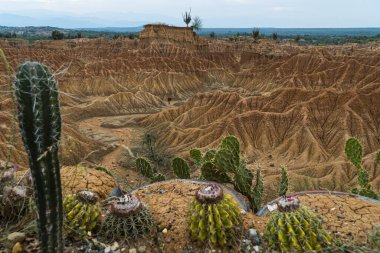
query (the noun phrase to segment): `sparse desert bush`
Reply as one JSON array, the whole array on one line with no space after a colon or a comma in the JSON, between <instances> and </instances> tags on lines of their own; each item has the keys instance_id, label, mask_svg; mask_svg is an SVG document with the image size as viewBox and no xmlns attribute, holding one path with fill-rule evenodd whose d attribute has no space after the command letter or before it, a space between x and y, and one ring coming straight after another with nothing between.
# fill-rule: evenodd
<instances>
[{"instance_id":1,"label":"sparse desert bush","mask_svg":"<svg viewBox=\"0 0 380 253\"><path fill-rule=\"evenodd\" d=\"M330 243L331 239L329 234L322 228L322 219L304 207L300 207L299 200L295 198L282 198L278 203L278 209L271 214L265 228L264 236L268 243L270 248L284 252L308 252L322 249L322 248Z\"/></svg>"},{"instance_id":2,"label":"sparse desert bush","mask_svg":"<svg viewBox=\"0 0 380 253\"><path fill-rule=\"evenodd\" d=\"M362 147L358 139L354 138L350 138L346 141L345 150L346 156L357 169L359 187L357 189L356 187L352 189L352 193L375 199L379 199L379 198L378 194L373 191L372 187L369 183L369 176L367 171L364 167L363 169L362 160ZM376 160L377 162L377 157Z\"/></svg>"},{"instance_id":3,"label":"sparse desert bush","mask_svg":"<svg viewBox=\"0 0 380 253\"><path fill-rule=\"evenodd\" d=\"M208 245L223 247L236 245L240 239L242 231L242 224L240 212L240 209L237 203L229 194L225 194L220 186L216 184L212 184L203 187L197 191L196 198L192 203L188 215L188 225L191 232L191 239L194 240L199 241L207 247Z\"/></svg>"},{"instance_id":4,"label":"sparse desert bush","mask_svg":"<svg viewBox=\"0 0 380 253\"><path fill-rule=\"evenodd\" d=\"M37 210L37 221L40 243L40 252L44 253L53 252L63 252L62 228L63 220L62 193L61 193L60 170L58 152L61 129L61 121L57 85L54 78L46 66L36 62L27 62L19 66L16 77L15 86L15 94L18 111L18 117L21 134L28 156L33 182L34 193Z\"/></svg>"},{"instance_id":5,"label":"sparse desert bush","mask_svg":"<svg viewBox=\"0 0 380 253\"><path fill-rule=\"evenodd\" d=\"M378 224L371 232L369 236L369 240L368 240L370 245L376 250L380 251L380 224Z\"/></svg>"},{"instance_id":6,"label":"sparse desert bush","mask_svg":"<svg viewBox=\"0 0 380 253\"><path fill-rule=\"evenodd\" d=\"M191 26L193 30L196 30L197 31L201 29L203 25L202 23L202 19L201 21L200 17L196 16L193 20L192 26Z\"/></svg>"}]
</instances>

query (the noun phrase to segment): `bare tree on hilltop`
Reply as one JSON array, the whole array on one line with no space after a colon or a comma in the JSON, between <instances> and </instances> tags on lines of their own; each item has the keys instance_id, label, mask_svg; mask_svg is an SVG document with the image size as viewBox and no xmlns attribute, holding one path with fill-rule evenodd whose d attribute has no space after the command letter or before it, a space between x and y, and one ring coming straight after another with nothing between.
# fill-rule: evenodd
<instances>
[{"instance_id":1,"label":"bare tree on hilltop","mask_svg":"<svg viewBox=\"0 0 380 253\"><path fill-rule=\"evenodd\" d=\"M193 30L196 30L197 31L201 29L203 25L202 22L202 21L197 15L193 20L191 28L192 26Z\"/></svg>"},{"instance_id":2,"label":"bare tree on hilltop","mask_svg":"<svg viewBox=\"0 0 380 253\"><path fill-rule=\"evenodd\" d=\"M183 20L186 24L188 28L189 26L189 25L192 19L191 16L191 8L189 12L185 12L185 14L183 14Z\"/></svg>"}]
</instances>

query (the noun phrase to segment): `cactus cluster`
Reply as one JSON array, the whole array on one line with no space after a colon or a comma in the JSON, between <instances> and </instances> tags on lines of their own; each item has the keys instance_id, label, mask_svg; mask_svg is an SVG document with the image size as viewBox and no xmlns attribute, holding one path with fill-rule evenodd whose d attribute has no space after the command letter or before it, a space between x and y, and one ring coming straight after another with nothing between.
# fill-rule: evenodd
<instances>
[{"instance_id":1,"label":"cactus cluster","mask_svg":"<svg viewBox=\"0 0 380 253\"><path fill-rule=\"evenodd\" d=\"M188 214L188 224L192 240L198 241L210 247L220 247L233 246L238 244L242 233L240 209L237 203L232 196L228 194L224 194L223 190L218 184L211 184L203 187L197 191L196 197L190 207Z\"/></svg>"},{"instance_id":2,"label":"cactus cluster","mask_svg":"<svg viewBox=\"0 0 380 253\"><path fill-rule=\"evenodd\" d=\"M106 215L99 232L100 236L109 241L124 241L128 243L132 242L135 240L148 235L153 231L154 225L154 221L146 206L134 195L127 194L129 195L124 195L112 203Z\"/></svg>"},{"instance_id":3,"label":"cactus cluster","mask_svg":"<svg viewBox=\"0 0 380 253\"><path fill-rule=\"evenodd\" d=\"M204 154L198 149L194 149L190 150L190 156L192 160L201 170L201 179L221 183L230 183L234 185L235 190L246 196L249 200L252 208L255 212L258 211L261 205L261 201L264 188L263 185L263 177L259 168L256 172L256 179L254 185L253 183L254 175L247 169L245 160L240 157L240 145L238 139L234 136L226 136L221 142L218 150L211 149ZM233 175L233 178L232 178L228 175Z\"/></svg>"},{"instance_id":4,"label":"cactus cluster","mask_svg":"<svg viewBox=\"0 0 380 253\"><path fill-rule=\"evenodd\" d=\"M151 164L146 158L140 157L136 159L135 162L136 167L144 177L146 177L150 179L151 183L165 180L165 176L155 170Z\"/></svg>"},{"instance_id":5,"label":"cactus cluster","mask_svg":"<svg viewBox=\"0 0 380 253\"><path fill-rule=\"evenodd\" d=\"M35 62L27 62L19 66L15 81L14 90L17 106L17 112L21 134L28 156L33 182L35 201L37 208L37 222L39 234L41 252L63 252L63 233L62 235L63 215L62 198L60 176L60 169L58 155L58 149L61 131L61 121L58 97L57 83L47 67L42 64Z\"/></svg>"},{"instance_id":6,"label":"cactus cluster","mask_svg":"<svg viewBox=\"0 0 380 253\"><path fill-rule=\"evenodd\" d=\"M358 139L354 138L349 138L346 142L345 148L345 152L347 157L356 168L357 169L359 186L358 188L353 188L352 193L375 199L379 199L379 195L374 192L369 182L369 176L367 170L363 168L362 161L362 147ZM380 151L378 151L375 160L378 164L378 156L380 156Z\"/></svg>"},{"instance_id":7,"label":"cactus cluster","mask_svg":"<svg viewBox=\"0 0 380 253\"><path fill-rule=\"evenodd\" d=\"M67 228L66 230L71 234L79 235L85 237L89 232L93 232L101 223L101 210L100 206L98 202L98 198L95 193L88 191L80 191L80 192L66 196L63 202L65 216L64 221Z\"/></svg>"},{"instance_id":8,"label":"cactus cluster","mask_svg":"<svg viewBox=\"0 0 380 253\"><path fill-rule=\"evenodd\" d=\"M300 207L299 199L295 198L289 198L283 197L278 203L278 209L271 214L265 228L264 236L268 243L270 248L284 252L307 252L320 250L325 246L329 244L331 240L330 235L322 228L322 219L304 207Z\"/></svg>"}]
</instances>

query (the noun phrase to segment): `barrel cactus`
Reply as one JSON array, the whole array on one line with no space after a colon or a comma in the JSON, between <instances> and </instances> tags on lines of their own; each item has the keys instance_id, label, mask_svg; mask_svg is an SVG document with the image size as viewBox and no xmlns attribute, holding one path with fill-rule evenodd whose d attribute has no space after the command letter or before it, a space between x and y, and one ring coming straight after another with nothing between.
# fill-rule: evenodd
<instances>
[{"instance_id":1,"label":"barrel cactus","mask_svg":"<svg viewBox=\"0 0 380 253\"><path fill-rule=\"evenodd\" d=\"M90 191L81 191L77 193L69 195L65 198L63 203L65 216L64 222L68 229L69 234L74 233L84 237L90 232L94 231L101 223L101 209L96 194Z\"/></svg>"},{"instance_id":2,"label":"barrel cactus","mask_svg":"<svg viewBox=\"0 0 380 253\"><path fill-rule=\"evenodd\" d=\"M173 171L175 175L179 178L183 179L187 179L190 178L190 168L188 164L184 159L178 157L174 159L173 158L172 165Z\"/></svg>"},{"instance_id":3,"label":"barrel cactus","mask_svg":"<svg viewBox=\"0 0 380 253\"><path fill-rule=\"evenodd\" d=\"M110 207L101 226L99 234L107 240L112 241L121 241L130 242L148 235L153 232L154 225L154 221L150 213L147 208L135 195L127 194L112 202Z\"/></svg>"},{"instance_id":4,"label":"barrel cactus","mask_svg":"<svg viewBox=\"0 0 380 253\"><path fill-rule=\"evenodd\" d=\"M279 250L286 252L306 252L319 250L330 243L331 239L329 234L322 228L322 219L304 207L300 207L300 201L296 198L289 198L283 197L278 203L278 209L272 213L266 225L264 235L269 244L272 249Z\"/></svg>"},{"instance_id":5,"label":"barrel cactus","mask_svg":"<svg viewBox=\"0 0 380 253\"><path fill-rule=\"evenodd\" d=\"M31 170L37 214L37 224L40 242L40 250L42 253L53 252L63 252L62 228L63 222L63 213L59 163L58 152L61 129L61 121L58 97L57 83L47 67L42 64L35 62L27 62L18 67L18 73L17 71L14 91L17 105L17 112L21 134L29 160L29 166Z\"/></svg>"},{"instance_id":6,"label":"barrel cactus","mask_svg":"<svg viewBox=\"0 0 380 253\"><path fill-rule=\"evenodd\" d=\"M188 213L188 224L190 231L191 239L212 247L219 247L234 246L239 242L242 232L242 225L240 209L234 198L229 194L224 194L222 187L216 184L212 184L203 187L197 191L195 200L192 203Z\"/></svg>"}]
</instances>

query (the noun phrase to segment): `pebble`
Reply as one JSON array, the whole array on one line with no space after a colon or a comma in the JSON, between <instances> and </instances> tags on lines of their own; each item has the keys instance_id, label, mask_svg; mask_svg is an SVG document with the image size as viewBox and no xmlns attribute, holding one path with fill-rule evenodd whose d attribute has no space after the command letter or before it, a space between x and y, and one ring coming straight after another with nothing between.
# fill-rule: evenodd
<instances>
[{"instance_id":1,"label":"pebble","mask_svg":"<svg viewBox=\"0 0 380 253\"><path fill-rule=\"evenodd\" d=\"M164 228L162 231L163 234L167 234L168 231L167 228Z\"/></svg>"},{"instance_id":2,"label":"pebble","mask_svg":"<svg viewBox=\"0 0 380 253\"><path fill-rule=\"evenodd\" d=\"M133 249L129 249L129 253L137 253L137 252L136 248L131 248Z\"/></svg>"},{"instance_id":3,"label":"pebble","mask_svg":"<svg viewBox=\"0 0 380 253\"><path fill-rule=\"evenodd\" d=\"M23 252L23 248L21 243L19 242L17 242L13 247L12 249L12 253L21 253Z\"/></svg>"},{"instance_id":4,"label":"pebble","mask_svg":"<svg viewBox=\"0 0 380 253\"><path fill-rule=\"evenodd\" d=\"M18 232L14 232L14 233L9 234L7 237L8 240L14 243L18 242L22 242L24 241L26 237L25 233Z\"/></svg>"},{"instance_id":5,"label":"pebble","mask_svg":"<svg viewBox=\"0 0 380 253\"><path fill-rule=\"evenodd\" d=\"M115 243L111 246L111 250L114 251L119 248L119 244L117 242L113 242Z\"/></svg>"},{"instance_id":6,"label":"pebble","mask_svg":"<svg viewBox=\"0 0 380 253\"><path fill-rule=\"evenodd\" d=\"M146 251L146 246L142 246L138 247L137 253L138 252L139 253L145 253Z\"/></svg>"},{"instance_id":7,"label":"pebble","mask_svg":"<svg viewBox=\"0 0 380 253\"><path fill-rule=\"evenodd\" d=\"M111 247L109 246L104 249L104 253L110 253L111 251Z\"/></svg>"},{"instance_id":8,"label":"pebble","mask_svg":"<svg viewBox=\"0 0 380 253\"><path fill-rule=\"evenodd\" d=\"M252 239L258 236L256 229L251 228L250 230L249 228L248 234L248 238L251 239Z\"/></svg>"}]
</instances>

